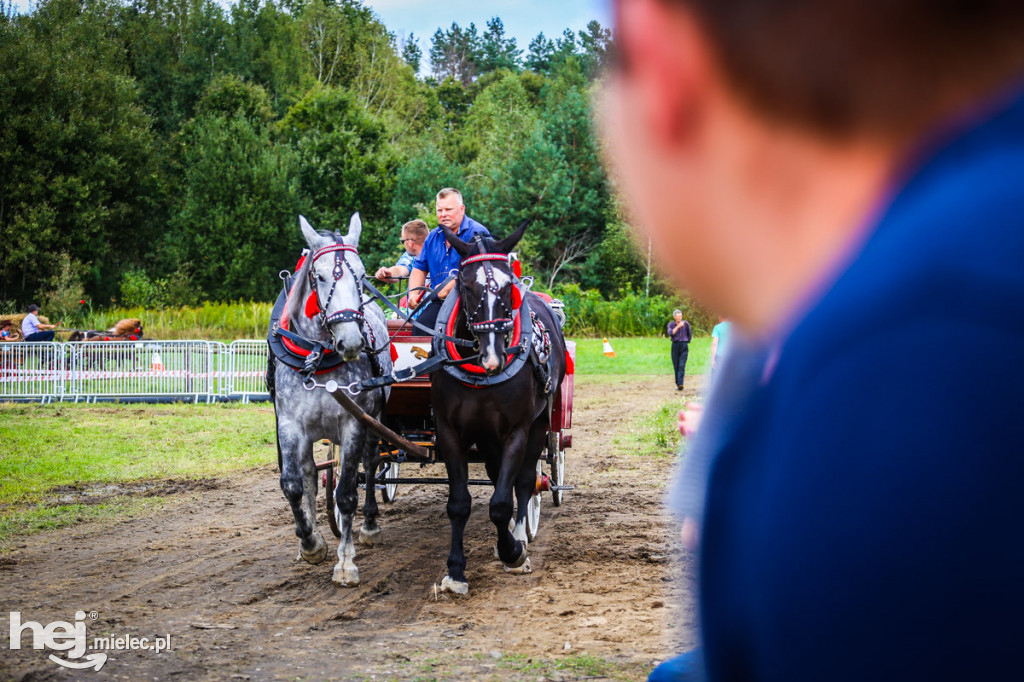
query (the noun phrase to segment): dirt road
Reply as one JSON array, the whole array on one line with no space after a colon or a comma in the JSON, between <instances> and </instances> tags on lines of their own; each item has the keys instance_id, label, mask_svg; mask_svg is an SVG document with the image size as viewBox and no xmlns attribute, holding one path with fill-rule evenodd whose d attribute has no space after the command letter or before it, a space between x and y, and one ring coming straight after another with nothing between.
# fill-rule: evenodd
<instances>
[{"instance_id":1,"label":"dirt road","mask_svg":"<svg viewBox=\"0 0 1024 682\"><path fill-rule=\"evenodd\" d=\"M158 512L146 516L43 533L26 538L15 551L0 555L0 611L20 611L22 622L72 621L81 609L89 640L106 635L154 638L169 635L171 651L113 650L100 672L65 670L30 645L31 631L24 631L22 649L0 656L0 678L20 680L60 679L203 680L246 679L562 679L595 678L642 679L652 664L693 639L693 608L676 575L689 558L679 550L672 525L662 510L663 488L670 474L670 458L635 456L616 444L636 416L679 394L664 382L577 382L572 449L568 453L568 480L579 487L556 509L545 493L539 538L529 547L534 573L523 576L507 576L492 555L493 530L486 513L487 490L478 488L465 538L470 596L435 595L432 586L444 576L449 537L444 486L403 486L394 504L382 505L383 546L359 549L360 587L338 589L330 582L336 544L325 522L321 527L333 553L318 567L299 561L290 513L278 486L276 467L269 466L180 492ZM421 473L442 476L440 465Z\"/></svg>"}]
</instances>

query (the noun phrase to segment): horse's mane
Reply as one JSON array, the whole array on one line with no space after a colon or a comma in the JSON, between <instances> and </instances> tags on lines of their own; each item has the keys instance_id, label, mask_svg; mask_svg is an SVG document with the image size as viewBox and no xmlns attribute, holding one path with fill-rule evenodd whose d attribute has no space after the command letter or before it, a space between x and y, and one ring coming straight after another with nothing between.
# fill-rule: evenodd
<instances>
[{"instance_id":1,"label":"horse's mane","mask_svg":"<svg viewBox=\"0 0 1024 682\"><path fill-rule=\"evenodd\" d=\"M295 273L293 277L293 284L281 317L281 321L297 319L299 315L305 316L305 302L309 294L309 272L312 266L312 255L317 250L311 248L305 252L301 267ZM318 230L317 234L332 241L337 239L336 234L328 231Z\"/></svg>"},{"instance_id":2,"label":"horse's mane","mask_svg":"<svg viewBox=\"0 0 1024 682\"><path fill-rule=\"evenodd\" d=\"M282 315L282 320L288 320L291 329L295 329L291 324L291 320L296 319L305 314L304 309L305 301L308 295L309 284L309 272L312 265L312 251L307 251L301 266L295 273L293 277L293 284L288 296Z\"/></svg>"}]
</instances>

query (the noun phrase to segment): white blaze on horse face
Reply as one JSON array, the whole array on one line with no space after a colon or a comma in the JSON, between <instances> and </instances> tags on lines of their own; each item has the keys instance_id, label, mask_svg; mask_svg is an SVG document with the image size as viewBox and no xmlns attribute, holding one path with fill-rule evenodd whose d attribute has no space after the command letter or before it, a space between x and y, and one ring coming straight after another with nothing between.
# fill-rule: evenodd
<instances>
[{"instance_id":1,"label":"white blaze on horse face","mask_svg":"<svg viewBox=\"0 0 1024 682\"><path fill-rule=\"evenodd\" d=\"M499 295L490 291L487 285L487 273L485 267L478 267L476 273L476 280L484 292L485 302L484 306L488 320L496 320L499 299ZM501 359L498 355L496 345L497 334L491 332L486 335L486 341L481 350L481 364L484 369L490 371L497 371L501 366ZM492 268L492 276L497 284L499 293L511 280L508 274Z\"/></svg>"},{"instance_id":2,"label":"white blaze on horse face","mask_svg":"<svg viewBox=\"0 0 1024 682\"><path fill-rule=\"evenodd\" d=\"M359 310L361 295L357 280L365 272L359 260L342 251L341 255L352 268L352 272L343 262L341 279L334 281L335 253L328 253L317 259L313 266L317 277L317 286L320 305L327 306L323 312L327 316L342 310ZM356 321L339 321L331 324L329 329L336 350L349 362L356 359L364 344L361 328ZM334 283L333 295L329 292Z\"/></svg>"}]
</instances>

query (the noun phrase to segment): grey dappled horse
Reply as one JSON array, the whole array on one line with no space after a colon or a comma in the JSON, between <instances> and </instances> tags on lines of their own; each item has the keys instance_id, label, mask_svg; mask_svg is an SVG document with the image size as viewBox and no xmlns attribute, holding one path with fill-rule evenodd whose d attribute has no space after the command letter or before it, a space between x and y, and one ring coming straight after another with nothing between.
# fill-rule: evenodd
<instances>
[{"instance_id":1,"label":"grey dappled horse","mask_svg":"<svg viewBox=\"0 0 1024 682\"><path fill-rule=\"evenodd\" d=\"M334 495L335 507L327 512L335 514L341 534L332 581L339 586L355 586L359 580L351 522L358 503L357 466L362 460L366 474L367 490L360 541L368 545L379 541L378 512L374 486L377 438L355 419L325 390L305 390L301 373L278 361L274 369L274 399L282 490L292 508L302 559L316 565L327 557L327 545L316 524L317 473L313 456L313 442L327 438L340 446L339 474ZM346 361L328 373L315 375L320 384L333 378L342 387L374 375L368 354L374 342L384 350L377 354L382 371L392 371L385 317L376 302L364 300L361 281L366 271L356 252L362 226L358 213L352 216L348 234L342 238L316 231L300 216L300 227L310 251L296 275L282 318L287 320L289 330L305 338L325 342ZM353 398L366 413L380 420L389 389L376 389L358 393ZM317 296L319 311L308 318L306 302L312 292Z\"/></svg>"}]
</instances>

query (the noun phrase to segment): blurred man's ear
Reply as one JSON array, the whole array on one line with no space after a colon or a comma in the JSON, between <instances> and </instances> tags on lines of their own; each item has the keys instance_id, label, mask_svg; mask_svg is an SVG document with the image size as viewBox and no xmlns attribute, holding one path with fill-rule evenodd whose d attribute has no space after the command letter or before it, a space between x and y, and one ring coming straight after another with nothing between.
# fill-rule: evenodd
<instances>
[{"instance_id":1,"label":"blurred man's ear","mask_svg":"<svg viewBox=\"0 0 1024 682\"><path fill-rule=\"evenodd\" d=\"M667 145L686 145L691 142L695 127L700 125L713 82L712 62L707 42L693 13L681 3L672 3L659 0L624 0L618 4L616 15L617 26L616 39L618 44L622 77L633 86L628 92L642 98L640 110L647 112L648 124L658 140Z\"/></svg>"}]
</instances>

